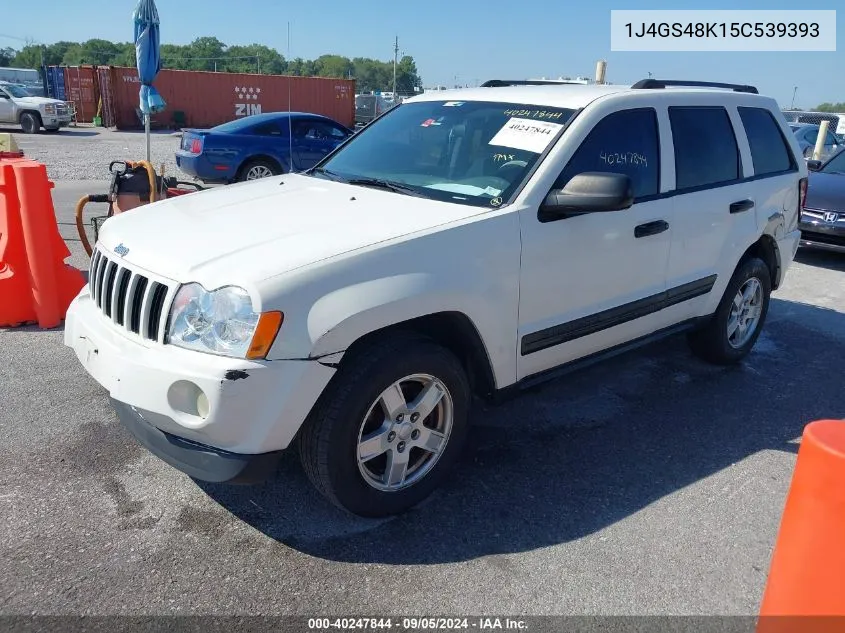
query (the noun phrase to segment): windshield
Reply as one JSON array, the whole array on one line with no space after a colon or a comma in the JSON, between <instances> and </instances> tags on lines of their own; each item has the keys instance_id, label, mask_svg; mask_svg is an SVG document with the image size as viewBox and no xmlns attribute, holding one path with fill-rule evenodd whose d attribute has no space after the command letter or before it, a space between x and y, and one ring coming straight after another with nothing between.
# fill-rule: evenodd
<instances>
[{"instance_id":1,"label":"windshield","mask_svg":"<svg viewBox=\"0 0 845 633\"><path fill-rule=\"evenodd\" d=\"M825 165L821 171L825 173L830 173L845 174L845 151L841 151Z\"/></svg>"},{"instance_id":2,"label":"windshield","mask_svg":"<svg viewBox=\"0 0 845 633\"><path fill-rule=\"evenodd\" d=\"M22 87L15 85L7 84L2 86L12 97L19 98L24 98L33 96L27 90Z\"/></svg>"},{"instance_id":3,"label":"windshield","mask_svg":"<svg viewBox=\"0 0 845 633\"><path fill-rule=\"evenodd\" d=\"M462 204L497 207L505 203L532 169L543 153L556 139L575 110L509 103L441 101L425 101L400 104L388 114L372 123L322 164L315 174L365 185L367 180L396 185L394 191Z\"/></svg>"}]
</instances>

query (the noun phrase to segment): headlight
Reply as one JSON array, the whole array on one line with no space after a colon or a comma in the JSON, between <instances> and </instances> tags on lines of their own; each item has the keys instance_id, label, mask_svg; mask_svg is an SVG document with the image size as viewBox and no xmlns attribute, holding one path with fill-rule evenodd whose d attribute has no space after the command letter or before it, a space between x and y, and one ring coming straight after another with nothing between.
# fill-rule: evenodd
<instances>
[{"instance_id":1,"label":"headlight","mask_svg":"<svg viewBox=\"0 0 845 633\"><path fill-rule=\"evenodd\" d=\"M177 293L170 312L167 342L180 347L232 357L253 359L264 358L269 351L281 325L283 316L281 312L267 312L259 314L254 311L250 297L246 290L235 286L226 286L210 292L197 283L182 285Z\"/></svg>"},{"instance_id":2,"label":"headlight","mask_svg":"<svg viewBox=\"0 0 845 633\"><path fill-rule=\"evenodd\" d=\"M54 104L48 104L44 106L45 115L46 114L51 115L55 115L56 113L56 105Z\"/></svg>"}]
</instances>

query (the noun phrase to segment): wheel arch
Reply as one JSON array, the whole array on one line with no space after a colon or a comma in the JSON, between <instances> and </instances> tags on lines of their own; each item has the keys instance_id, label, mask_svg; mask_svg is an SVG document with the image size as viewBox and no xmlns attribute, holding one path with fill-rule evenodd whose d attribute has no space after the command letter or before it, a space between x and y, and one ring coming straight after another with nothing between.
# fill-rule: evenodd
<instances>
[{"instance_id":1,"label":"wheel arch","mask_svg":"<svg viewBox=\"0 0 845 633\"><path fill-rule=\"evenodd\" d=\"M247 155L239 164L235 173L238 178L242 175L244 168L252 162L259 161L265 161L275 165L284 173L289 171L289 167L278 158L266 153Z\"/></svg>"},{"instance_id":2,"label":"wheel arch","mask_svg":"<svg viewBox=\"0 0 845 633\"><path fill-rule=\"evenodd\" d=\"M39 127L43 126L43 121L40 113L38 110L28 109L24 109L19 113L18 118L19 125L22 119L25 114L30 114L35 116L39 123Z\"/></svg>"},{"instance_id":3,"label":"wheel arch","mask_svg":"<svg viewBox=\"0 0 845 633\"><path fill-rule=\"evenodd\" d=\"M502 383L508 381L507 368L513 365L501 353L489 348L488 342L499 337L496 320L485 317L486 313L497 314L492 305L485 308L484 300L454 286L445 292L439 274L410 273L371 280L336 290L312 303L306 314L293 316L291 323L301 324L291 333L291 339L309 345L308 358L329 360L342 356L341 361L377 338L393 331L409 331L433 339L457 355L468 372L474 391L483 396L493 393Z\"/></svg>"},{"instance_id":4,"label":"wheel arch","mask_svg":"<svg viewBox=\"0 0 845 633\"><path fill-rule=\"evenodd\" d=\"M751 257L756 257L762 260L766 264L771 276L772 286L772 290L777 289L782 281L782 270L781 255L776 240L770 233L766 232L756 241L748 247L741 257L737 267Z\"/></svg>"}]
</instances>

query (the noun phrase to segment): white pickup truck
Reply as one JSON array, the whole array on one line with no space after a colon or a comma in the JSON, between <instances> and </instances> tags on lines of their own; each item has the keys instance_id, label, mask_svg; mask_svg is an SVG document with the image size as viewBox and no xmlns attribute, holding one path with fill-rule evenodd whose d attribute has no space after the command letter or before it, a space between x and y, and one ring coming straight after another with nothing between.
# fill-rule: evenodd
<instances>
[{"instance_id":1,"label":"white pickup truck","mask_svg":"<svg viewBox=\"0 0 845 633\"><path fill-rule=\"evenodd\" d=\"M807 190L807 166L776 102L749 86L647 80L631 86L508 86L428 93L405 101L360 131L307 173L286 174L161 201L106 220L91 262L88 282L68 310L64 339L88 372L109 391L120 421L154 454L193 477L216 482L255 482L273 473L281 451L296 445L309 478L328 499L355 514L373 516L399 513L415 505L446 480L470 431L468 414L473 400L515 392L577 365L674 333L685 332L693 353L711 364L736 364L751 352L765 321L771 292L781 284L799 244L798 218ZM515 416L511 431L518 436L522 420Z\"/></svg>"},{"instance_id":2,"label":"white pickup truck","mask_svg":"<svg viewBox=\"0 0 845 633\"><path fill-rule=\"evenodd\" d=\"M42 127L49 132L54 132L68 126L71 122L72 116L68 105L63 101L51 98L33 96L23 87L13 83L0 82L0 124L11 124L20 125L25 133L31 134L37 133Z\"/></svg>"}]
</instances>

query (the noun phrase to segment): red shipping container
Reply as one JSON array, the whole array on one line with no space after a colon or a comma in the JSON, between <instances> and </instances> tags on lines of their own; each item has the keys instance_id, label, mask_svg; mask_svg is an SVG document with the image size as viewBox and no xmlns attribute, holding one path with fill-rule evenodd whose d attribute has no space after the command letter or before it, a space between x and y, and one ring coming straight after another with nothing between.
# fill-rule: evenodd
<instances>
[{"instance_id":1,"label":"red shipping container","mask_svg":"<svg viewBox=\"0 0 845 633\"><path fill-rule=\"evenodd\" d=\"M173 128L175 112L184 112L184 127L207 128L242 117L261 113L295 111L314 113L329 117L346 126L353 127L355 114L355 81L342 79L172 70L162 70L153 83L167 104L166 110L151 117L151 128ZM138 129L144 127L139 112L139 82L137 70L131 67L112 67L111 72L111 102L116 126L120 129Z\"/></svg>"},{"instance_id":2,"label":"red shipping container","mask_svg":"<svg viewBox=\"0 0 845 633\"><path fill-rule=\"evenodd\" d=\"M95 68L91 66L64 67L66 100L74 103L77 114L77 122L91 123L97 114L99 91L95 77Z\"/></svg>"}]
</instances>

